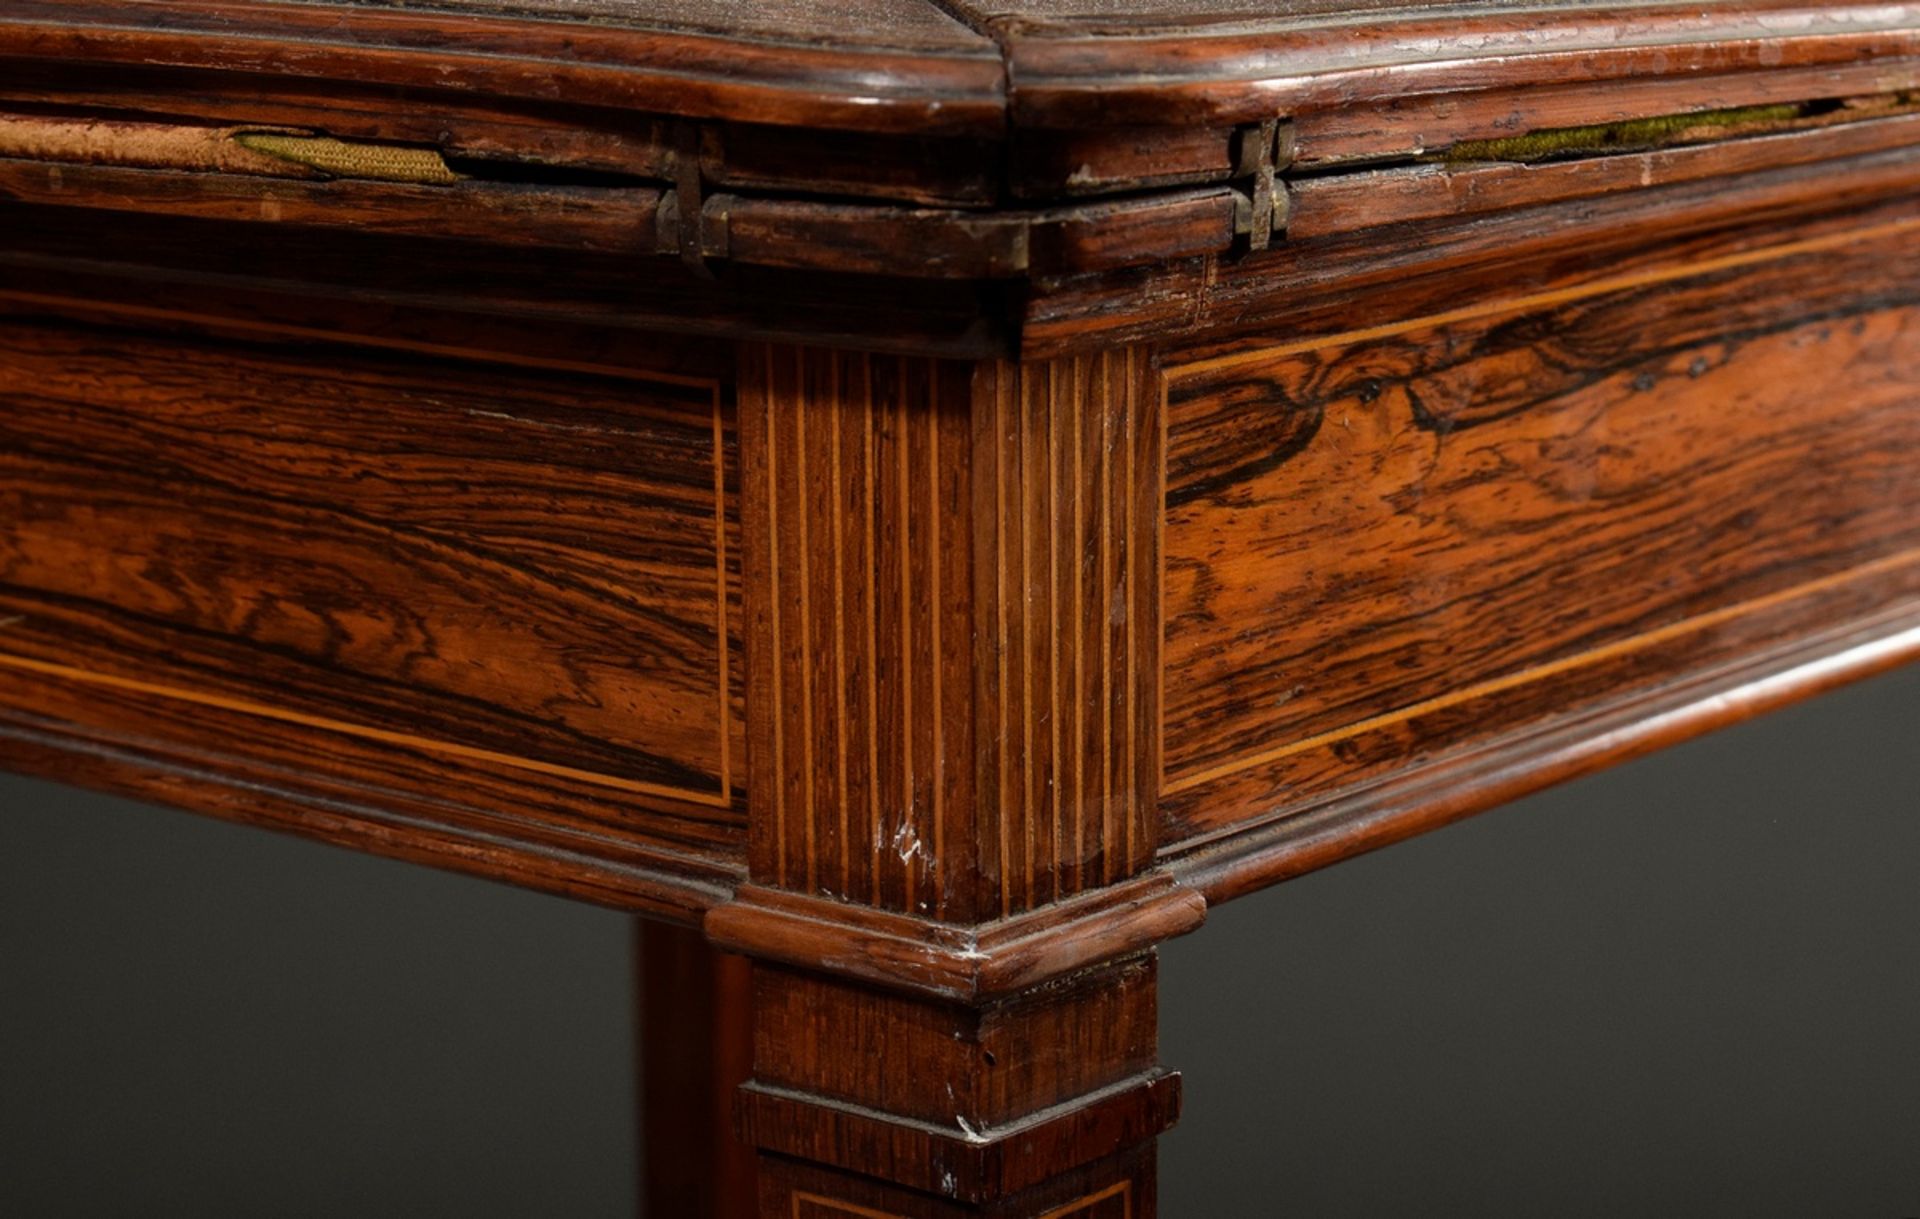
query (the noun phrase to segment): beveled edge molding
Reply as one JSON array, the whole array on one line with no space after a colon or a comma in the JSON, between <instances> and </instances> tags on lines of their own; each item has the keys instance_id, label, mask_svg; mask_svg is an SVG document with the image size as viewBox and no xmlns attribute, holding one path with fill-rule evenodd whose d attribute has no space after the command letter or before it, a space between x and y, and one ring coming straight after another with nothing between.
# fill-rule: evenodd
<instances>
[{"instance_id":1,"label":"beveled edge molding","mask_svg":"<svg viewBox=\"0 0 1920 1219\"><path fill-rule=\"evenodd\" d=\"M1094 1149L1080 1157L1089 1162L1154 1139L1178 1122L1181 1096L1180 1074L1155 1067L1071 1101L1032 1113L1014 1122L975 1131L941 1126L757 1082L742 1085L736 1110L737 1127L743 1140L762 1149L816 1163L848 1168L937 1196L970 1203L990 1201L1046 1181L1060 1173L1055 1153L1061 1145ZM851 1147L869 1149L869 1155L852 1164L836 1150Z\"/></svg>"},{"instance_id":2,"label":"beveled edge molding","mask_svg":"<svg viewBox=\"0 0 1920 1219\"><path fill-rule=\"evenodd\" d=\"M984 37L938 46L838 45L779 37L485 12L425 13L410 5L379 8L224 0L71 0L63 4L14 4L0 19L0 54L64 60L108 70L126 62L186 70L244 70L257 76L449 89L476 96L859 131L925 131L980 136L1005 128L1005 66L994 42Z\"/></svg>"},{"instance_id":3,"label":"beveled edge molding","mask_svg":"<svg viewBox=\"0 0 1920 1219\"><path fill-rule=\"evenodd\" d=\"M731 900L709 909L702 926L716 948L941 1000L976 1005L1012 996L1055 979L1151 949L1163 941L1196 930L1207 916L1205 896L1163 872L1155 872L1005 919L974 925L954 925L756 885L741 885Z\"/></svg>"},{"instance_id":4,"label":"beveled edge molding","mask_svg":"<svg viewBox=\"0 0 1920 1219\"><path fill-rule=\"evenodd\" d=\"M1096 22L1032 20L1011 30L1006 56L1016 87L1009 100L1014 125L1021 129L1096 125L1249 122L1268 114L1323 110L1398 98L1570 82L1597 87L1626 79L1680 79L1910 57L1919 39L1913 5L1834 0L1745 6L1642 2L1622 5L1536 3L1510 11L1462 13L1420 5L1372 5L1359 14L1279 15L1213 23L1111 30Z\"/></svg>"},{"instance_id":5,"label":"beveled edge molding","mask_svg":"<svg viewBox=\"0 0 1920 1219\"><path fill-rule=\"evenodd\" d=\"M173 743L132 739L0 708L0 770L292 834L359 852L486 879L638 916L697 926L705 911L727 900L740 876L722 860L620 841L608 832L574 826L540 824L520 815L463 807L451 818L445 801Z\"/></svg>"}]
</instances>

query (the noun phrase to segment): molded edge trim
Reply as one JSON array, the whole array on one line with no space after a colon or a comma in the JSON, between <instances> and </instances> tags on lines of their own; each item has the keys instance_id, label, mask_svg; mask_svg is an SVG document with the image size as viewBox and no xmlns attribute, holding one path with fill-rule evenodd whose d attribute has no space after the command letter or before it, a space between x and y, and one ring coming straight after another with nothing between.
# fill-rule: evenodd
<instances>
[{"instance_id":1,"label":"molded edge trim","mask_svg":"<svg viewBox=\"0 0 1920 1219\"><path fill-rule=\"evenodd\" d=\"M682 116L862 131L997 136L1005 126L1005 67L996 45L983 38L978 46L948 50L876 47L855 48L593 23L439 13L408 8L386 10L235 0L13 0L0 15L0 57L176 67L423 87L574 105L640 109Z\"/></svg>"},{"instance_id":2,"label":"molded edge trim","mask_svg":"<svg viewBox=\"0 0 1920 1219\"><path fill-rule=\"evenodd\" d=\"M735 872L714 861L656 853L657 862L627 846L630 862L606 858L609 842L548 827L521 833L512 818L496 817L492 828L449 822L403 809L420 801L398 793L356 790L315 775L295 775L229 758L215 764L186 757L169 757L25 718L0 710L0 769L293 834L364 853L489 879L627 913L682 924L697 924L705 910L727 899ZM560 845L569 836L577 845Z\"/></svg>"},{"instance_id":3,"label":"molded edge trim","mask_svg":"<svg viewBox=\"0 0 1920 1219\"><path fill-rule=\"evenodd\" d=\"M976 1005L1007 997L1061 977L1153 948L1160 942L1197 929L1205 919L1205 899L1165 873L1146 875L1004 920L972 926L953 925L757 886L742 886L731 901L709 910L704 922L706 934L717 948L937 999Z\"/></svg>"},{"instance_id":4,"label":"molded edge trim","mask_svg":"<svg viewBox=\"0 0 1920 1219\"><path fill-rule=\"evenodd\" d=\"M1799 66L1837 65L1920 54L1920 5L1760 0L1739 5L1624 4L1610 8L1558 5L1476 12L1472 4L1261 21L1252 20L1116 36L1061 25L1013 27L1007 39L1015 127L1065 128L1148 123L1241 123L1308 110L1455 91L1639 78L1675 79Z\"/></svg>"}]
</instances>

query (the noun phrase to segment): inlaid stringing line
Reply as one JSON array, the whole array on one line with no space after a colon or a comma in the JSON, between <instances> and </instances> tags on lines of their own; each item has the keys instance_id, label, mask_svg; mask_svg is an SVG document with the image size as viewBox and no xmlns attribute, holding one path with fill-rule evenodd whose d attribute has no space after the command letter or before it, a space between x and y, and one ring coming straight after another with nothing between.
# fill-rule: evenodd
<instances>
[{"instance_id":1,"label":"inlaid stringing line","mask_svg":"<svg viewBox=\"0 0 1920 1219\"><path fill-rule=\"evenodd\" d=\"M910 832L917 832L914 795L915 732L912 669L911 525L910 504L910 419L906 393L908 361L900 356L896 379L896 427L898 523L896 533L900 570L899 593L899 618L902 700L902 799L900 814ZM913 908L917 889L915 868L910 864L903 867L906 907Z\"/></svg>"},{"instance_id":2,"label":"inlaid stringing line","mask_svg":"<svg viewBox=\"0 0 1920 1219\"><path fill-rule=\"evenodd\" d=\"M830 486L832 494L832 551L834 694L838 792L837 813L841 897L847 897L850 887L851 844L849 838L849 786L848 782L847 695L844 606L846 585L844 571L844 486L841 454L843 401L840 357L829 359L830 461Z\"/></svg>"},{"instance_id":3,"label":"inlaid stringing line","mask_svg":"<svg viewBox=\"0 0 1920 1219\"><path fill-rule=\"evenodd\" d=\"M1112 410L1103 408L1100 415L1101 441L1100 520L1100 592L1101 688L1102 858L1103 880L1110 884L1114 879L1115 839L1113 789L1113 651L1111 613L1110 608L1114 585L1112 567L1113 506ZM1102 353L1103 368L1110 357Z\"/></svg>"},{"instance_id":4,"label":"inlaid stringing line","mask_svg":"<svg viewBox=\"0 0 1920 1219\"><path fill-rule=\"evenodd\" d=\"M809 417L812 405L807 392L804 350L794 349L794 421L798 533L801 682L802 747L805 764L802 777L802 800L806 861L806 889L818 892L818 860L816 826L818 808L814 783L815 769L813 707L814 688L812 654L810 534L805 420Z\"/></svg>"},{"instance_id":5,"label":"inlaid stringing line","mask_svg":"<svg viewBox=\"0 0 1920 1219\"><path fill-rule=\"evenodd\" d=\"M1849 582L1920 562L1920 549L1913 549L1760 597L1730 605L1571 656L1461 688L1389 712L1227 762L1183 778L1165 787L1165 794L1172 795L1249 769L1424 715L1624 655Z\"/></svg>"},{"instance_id":6,"label":"inlaid stringing line","mask_svg":"<svg viewBox=\"0 0 1920 1219\"><path fill-rule=\"evenodd\" d=\"M773 348L765 347L763 406L767 468L768 542L771 619L773 706L768 720L772 725L774 771L771 782L774 808L777 880L783 888L788 884L786 822L785 702L783 674L786 650L782 619L780 580L778 446L775 430L775 370Z\"/></svg>"},{"instance_id":7,"label":"inlaid stringing line","mask_svg":"<svg viewBox=\"0 0 1920 1219\"><path fill-rule=\"evenodd\" d=\"M870 893L877 903L881 889L881 841L884 836L880 788L878 679L878 628L879 604L877 582L879 560L876 536L877 456L872 361L870 357L862 360L862 414L865 428L863 465L864 481L866 652L868 724L868 783L870 831L875 840L870 853Z\"/></svg>"}]
</instances>

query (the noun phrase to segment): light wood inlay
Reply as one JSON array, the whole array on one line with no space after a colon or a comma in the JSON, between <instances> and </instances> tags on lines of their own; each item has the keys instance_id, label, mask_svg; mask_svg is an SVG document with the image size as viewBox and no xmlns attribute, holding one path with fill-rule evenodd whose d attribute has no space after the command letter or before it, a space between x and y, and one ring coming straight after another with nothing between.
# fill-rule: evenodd
<instances>
[{"instance_id":1,"label":"light wood inlay","mask_svg":"<svg viewBox=\"0 0 1920 1219\"><path fill-rule=\"evenodd\" d=\"M983 510L993 514L985 560L991 582L981 727L983 784L999 799L992 853L998 860L1000 914L1026 909L1131 875L1146 851L1157 734L1150 704L1155 695L1157 498L1159 430L1153 410L1141 411L1145 356L1132 349L1097 356L985 370L976 472Z\"/></svg>"},{"instance_id":2,"label":"light wood inlay","mask_svg":"<svg viewBox=\"0 0 1920 1219\"><path fill-rule=\"evenodd\" d=\"M348 368L301 350L248 344L197 344L16 321L0 329L0 466L7 477L0 498L0 609L16 621L0 641L0 670L176 705L161 716L190 722L195 706L602 790L727 810L735 803L738 687L732 664L736 580L729 481L733 444L717 382L688 377L543 368L541 377L459 361L408 369L370 355Z\"/></svg>"},{"instance_id":3,"label":"light wood inlay","mask_svg":"<svg viewBox=\"0 0 1920 1219\"><path fill-rule=\"evenodd\" d=\"M743 363L740 379L745 497L753 626L752 711L763 746L753 785L760 795L754 876L766 883L949 920L1001 917L1132 875L1152 850L1150 790L1155 766L1159 430L1142 353L1126 351L1037 365L960 364L760 346Z\"/></svg>"},{"instance_id":4,"label":"light wood inlay","mask_svg":"<svg viewBox=\"0 0 1920 1219\"><path fill-rule=\"evenodd\" d=\"M760 346L742 363L741 380L749 537L749 575L765 590L752 604L758 653L749 657L756 688L751 708L765 744L755 772L766 820L756 838L767 880L776 885L928 914L945 909L949 856L952 810L970 807L971 774L949 760L966 757L971 739L965 688L950 684L949 670L965 671L969 553L953 539L965 537L968 383L966 367L914 359Z\"/></svg>"},{"instance_id":5,"label":"light wood inlay","mask_svg":"<svg viewBox=\"0 0 1920 1219\"><path fill-rule=\"evenodd\" d=\"M1132 1184L1131 1180L1123 1180L1084 1198L1044 1213L1038 1219L1132 1219L1134 1213Z\"/></svg>"},{"instance_id":6,"label":"light wood inlay","mask_svg":"<svg viewBox=\"0 0 1920 1219\"><path fill-rule=\"evenodd\" d=\"M178 701L434 753L579 781L590 785L723 807L731 804L731 793L708 793L652 784L545 762L541 760L347 722L207 692L97 672L0 653L0 667L81 683ZM27 621L23 614L0 622L0 627Z\"/></svg>"},{"instance_id":7,"label":"light wood inlay","mask_svg":"<svg viewBox=\"0 0 1920 1219\"><path fill-rule=\"evenodd\" d=\"M840 1217L851 1216L857 1219L906 1219L894 1212L883 1211L806 1192L796 1191L791 1197L793 1219L836 1219Z\"/></svg>"},{"instance_id":8,"label":"light wood inlay","mask_svg":"<svg viewBox=\"0 0 1920 1219\"><path fill-rule=\"evenodd\" d=\"M1910 458L1920 447L1910 388L1920 360L1920 317L1910 219L1633 273L1352 332L1229 354L1168 369L1167 756L1162 794L1175 839L1195 840L1488 736L1569 713L1593 685L1614 695L1673 678L1674 655L1703 666L1763 644L1742 634L1786 607L1872 585L1890 597L1910 583L1920 493Z\"/></svg>"}]
</instances>

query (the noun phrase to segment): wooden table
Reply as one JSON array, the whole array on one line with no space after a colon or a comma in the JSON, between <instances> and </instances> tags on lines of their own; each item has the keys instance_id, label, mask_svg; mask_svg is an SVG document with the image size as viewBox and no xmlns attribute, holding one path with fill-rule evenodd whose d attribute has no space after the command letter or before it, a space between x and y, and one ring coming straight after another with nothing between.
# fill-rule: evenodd
<instances>
[{"instance_id":1,"label":"wooden table","mask_svg":"<svg viewBox=\"0 0 1920 1219\"><path fill-rule=\"evenodd\" d=\"M677 0L0 0L0 761L9 767L559 893L646 916L653 1213L670 1215L1128 1217L1154 1213L1154 1138L1176 1119L1179 1078L1156 1061L1155 945L1199 927L1209 905L1903 660L1920 651L1920 3L1480 3L1445 9L1320 1L792 0L738 8Z\"/></svg>"}]
</instances>

